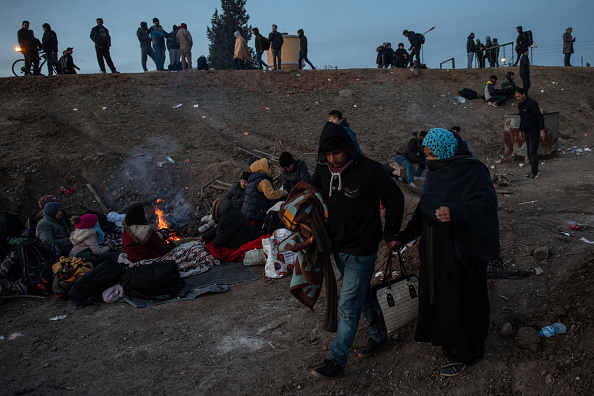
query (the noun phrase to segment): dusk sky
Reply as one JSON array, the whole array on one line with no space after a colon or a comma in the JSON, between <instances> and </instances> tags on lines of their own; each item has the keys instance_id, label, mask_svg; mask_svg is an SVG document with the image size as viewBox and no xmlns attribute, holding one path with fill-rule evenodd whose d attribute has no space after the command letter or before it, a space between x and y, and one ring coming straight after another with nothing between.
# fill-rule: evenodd
<instances>
[{"instance_id":1,"label":"dusk sky","mask_svg":"<svg viewBox=\"0 0 594 396\"><path fill-rule=\"evenodd\" d=\"M248 0L246 4L250 24L266 34L271 31L271 24L278 24L279 31L294 34L303 27L309 43L309 58L318 69L328 65L341 69L375 67L376 47L384 42L391 42L395 48L398 42L404 42L407 49L409 45L402 33L405 28L423 33L434 25L436 29L427 34L424 49L424 60L429 68L438 68L441 61L455 56L457 69L466 67L466 38L471 31L483 42L486 35L498 38L500 44L515 41L517 24L532 32L538 47L534 50L533 65L563 66L562 35L567 27L573 27L573 35L576 39L572 64L579 67L582 56L585 62L594 63L594 1L588 0L490 1L451 0L447 1L361 1L347 0L337 1L301 0L297 1L277 0ZM200 55L208 55L207 27L216 7L220 10L220 0L180 1L175 2L123 0L115 1L61 0L52 2L36 0L14 1L2 0L3 8L0 18L0 77L12 76L11 65L21 55L13 49L18 45L17 34L23 20L29 20L36 36L41 39L43 32L42 23L49 23L58 36L60 52L70 46L74 48L74 61L82 69L79 73L99 73L93 42L88 36L97 16L102 18L112 37L111 58L120 72L141 72L140 51L136 31L141 21L147 21L151 26L153 17L158 17L165 30L169 32L173 24L186 23L194 41L192 52L193 64ZM155 70L154 63L149 59L149 70ZM253 39L247 45L254 47Z\"/></svg>"}]
</instances>

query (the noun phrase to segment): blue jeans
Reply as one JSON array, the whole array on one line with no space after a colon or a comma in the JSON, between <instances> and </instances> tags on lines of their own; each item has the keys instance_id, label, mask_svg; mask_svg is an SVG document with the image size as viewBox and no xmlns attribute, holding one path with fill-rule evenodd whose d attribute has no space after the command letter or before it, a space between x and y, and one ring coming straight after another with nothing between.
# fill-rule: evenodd
<instances>
[{"instance_id":1,"label":"blue jeans","mask_svg":"<svg viewBox=\"0 0 594 396\"><path fill-rule=\"evenodd\" d=\"M425 163L423 162L419 163L417 171L413 174L414 166L407 157L403 155L397 154L395 157L395 162L404 167L406 170L407 183L411 183L414 181L414 177L421 177L425 168Z\"/></svg>"},{"instance_id":2,"label":"blue jeans","mask_svg":"<svg viewBox=\"0 0 594 396\"><path fill-rule=\"evenodd\" d=\"M571 66L570 62L571 54L572 53L567 53L565 54L564 55L564 66Z\"/></svg>"},{"instance_id":3,"label":"blue jeans","mask_svg":"<svg viewBox=\"0 0 594 396\"><path fill-rule=\"evenodd\" d=\"M166 48L164 43L153 43L153 48L155 53L157 70L164 70L165 56L165 50Z\"/></svg>"},{"instance_id":4,"label":"blue jeans","mask_svg":"<svg viewBox=\"0 0 594 396\"><path fill-rule=\"evenodd\" d=\"M341 366L345 365L357 331L361 314L362 313L367 322L370 335L376 342L381 342L387 336L379 331L378 320L373 309L373 301L370 283L375 270L376 254L369 256L357 256L336 252L333 257L342 276L343 283L340 295L338 308L339 318L336 338L330 347L331 354L330 359L334 360Z\"/></svg>"},{"instance_id":5,"label":"blue jeans","mask_svg":"<svg viewBox=\"0 0 594 396\"><path fill-rule=\"evenodd\" d=\"M468 52L467 55L468 60L467 67L468 69L472 68L474 57L474 52Z\"/></svg>"},{"instance_id":6,"label":"blue jeans","mask_svg":"<svg viewBox=\"0 0 594 396\"><path fill-rule=\"evenodd\" d=\"M268 68L268 66L262 59L262 57L263 53L259 51L256 51L256 55L257 63L256 61L257 66L261 69L264 67Z\"/></svg>"}]
</instances>

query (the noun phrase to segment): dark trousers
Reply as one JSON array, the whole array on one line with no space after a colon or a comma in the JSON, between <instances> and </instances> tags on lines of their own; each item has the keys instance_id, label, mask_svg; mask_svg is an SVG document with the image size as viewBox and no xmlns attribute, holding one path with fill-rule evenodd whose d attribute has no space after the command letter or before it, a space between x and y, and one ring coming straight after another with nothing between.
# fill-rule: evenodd
<instances>
[{"instance_id":1,"label":"dark trousers","mask_svg":"<svg viewBox=\"0 0 594 396\"><path fill-rule=\"evenodd\" d=\"M62 75L65 73L62 69L58 60L57 53L48 53L50 54L46 54L47 58L47 61L48 75L53 75L53 65L56 69L56 71L58 75Z\"/></svg>"},{"instance_id":2,"label":"dark trousers","mask_svg":"<svg viewBox=\"0 0 594 396\"><path fill-rule=\"evenodd\" d=\"M564 65L567 66L571 66L570 61L571 54L570 53L566 53L565 55L564 53Z\"/></svg>"},{"instance_id":3,"label":"dark trousers","mask_svg":"<svg viewBox=\"0 0 594 396\"><path fill-rule=\"evenodd\" d=\"M233 69L236 70L241 70L245 69L245 65L243 60L242 59L234 58L233 61Z\"/></svg>"},{"instance_id":4,"label":"dark trousers","mask_svg":"<svg viewBox=\"0 0 594 396\"><path fill-rule=\"evenodd\" d=\"M98 63L102 72L106 72L105 66L104 59L108 66L112 72L112 73L116 71L116 69L112 61L110 54L109 47L105 46L106 47L96 47L95 46Z\"/></svg>"},{"instance_id":5,"label":"dark trousers","mask_svg":"<svg viewBox=\"0 0 594 396\"><path fill-rule=\"evenodd\" d=\"M538 172L538 161L539 161L538 157L539 143L540 133L537 131L533 131L529 132L524 133L526 144L526 149L529 160L530 161L532 174L536 175Z\"/></svg>"},{"instance_id":6,"label":"dark trousers","mask_svg":"<svg viewBox=\"0 0 594 396\"><path fill-rule=\"evenodd\" d=\"M484 55L482 53L478 53L477 56L478 68L484 68Z\"/></svg>"},{"instance_id":7,"label":"dark trousers","mask_svg":"<svg viewBox=\"0 0 594 396\"><path fill-rule=\"evenodd\" d=\"M282 64L281 55L281 49L272 49L273 61L273 66L274 70L277 70L277 60L278 62L278 70L281 70L281 62Z\"/></svg>"},{"instance_id":8,"label":"dark trousers","mask_svg":"<svg viewBox=\"0 0 594 396\"><path fill-rule=\"evenodd\" d=\"M148 71L147 66L147 57L150 57L156 65L156 61L155 54L154 50L149 46L151 45L144 45L146 46L141 46L141 62L143 70L144 71Z\"/></svg>"},{"instance_id":9,"label":"dark trousers","mask_svg":"<svg viewBox=\"0 0 594 396\"><path fill-rule=\"evenodd\" d=\"M419 67L421 64L420 59L420 55L421 47L417 48L416 46L410 53L409 55L410 61L411 62L410 65L412 66L414 65L414 61L413 54L415 58L416 56L416 60Z\"/></svg>"},{"instance_id":10,"label":"dark trousers","mask_svg":"<svg viewBox=\"0 0 594 396\"><path fill-rule=\"evenodd\" d=\"M40 60L37 50L33 50L31 51L23 52L23 54L25 58L25 74L27 75L31 74L31 66L33 66L33 74L36 75L42 74L40 72L39 64Z\"/></svg>"},{"instance_id":11,"label":"dark trousers","mask_svg":"<svg viewBox=\"0 0 594 396\"><path fill-rule=\"evenodd\" d=\"M523 88L528 94L528 91L531 85L530 82L530 76L528 75L520 75L521 78L523 83Z\"/></svg>"},{"instance_id":12,"label":"dark trousers","mask_svg":"<svg viewBox=\"0 0 594 396\"><path fill-rule=\"evenodd\" d=\"M307 57L307 52L299 52L298 65L298 69L302 69L305 66L303 62L304 61L308 64L309 64L312 69L315 69L314 65L311 63Z\"/></svg>"}]
</instances>

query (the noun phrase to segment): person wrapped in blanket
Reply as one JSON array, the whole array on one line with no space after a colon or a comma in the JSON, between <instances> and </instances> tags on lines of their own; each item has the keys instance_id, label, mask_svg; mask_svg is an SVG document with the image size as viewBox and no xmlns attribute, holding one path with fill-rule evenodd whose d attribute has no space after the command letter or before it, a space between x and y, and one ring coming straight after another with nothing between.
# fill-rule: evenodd
<instances>
[{"instance_id":1,"label":"person wrapped in blanket","mask_svg":"<svg viewBox=\"0 0 594 396\"><path fill-rule=\"evenodd\" d=\"M183 240L178 242L186 242L176 247L176 243L167 240L152 224L148 224L148 218L142 205L138 204L130 207L123 222L124 230L122 234L123 247L128 259L125 264L129 267L152 264L153 262L172 260L177 263L182 278L208 271L211 267L221 263L210 255L205 248L204 243L198 239Z\"/></svg>"},{"instance_id":2,"label":"person wrapped in blanket","mask_svg":"<svg viewBox=\"0 0 594 396\"><path fill-rule=\"evenodd\" d=\"M420 236L419 249L420 263L419 278L419 315L414 339L418 342L430 342L436 346L441 346L447 361L440 371L441 376L455 376L463 372L467 365L473 364L484 355L490 312L486 275L487 264L491 260L500 260L500 248L497 198L487 167L471 154L466 143L456 133L440 128L430 129L423 142L428 171L419 203L406 228L397 235L398 247Z\"/></svg>"},{"instance_id":3,"label":"person wrapped in blanket","mask_svg":"<svg viewBox=\"0 0 594 396\"><path fill-rule=\"evenodd\" d=\"M201 237L206 244L206 248L211 255L222 262L229 262L242 261L247 251L254 249L262 249L262 234L261 230L253 226L241 211L235 207L229 199L222 197L214 201L212 213L212 217L217 226L212 228Z\"/></svg>"},{"instance_id":4,"label":"person wrapped in blanket","mask_svg":"<svg viewBox=\"0 0 594 396\"><path fill-rule=\"evenodd\" d=\"M80 216L72 216L71 221L75 226L75 230L70 236L70 240L74 247L72 249L69 254L69 257L72 258L83 251L89 249L91 253L97 256L110 251L110 246L99 246L100 241L99 240L101 230L98 226L98 217L94 214L87 214Z\"/></svg>"}]
</instances>

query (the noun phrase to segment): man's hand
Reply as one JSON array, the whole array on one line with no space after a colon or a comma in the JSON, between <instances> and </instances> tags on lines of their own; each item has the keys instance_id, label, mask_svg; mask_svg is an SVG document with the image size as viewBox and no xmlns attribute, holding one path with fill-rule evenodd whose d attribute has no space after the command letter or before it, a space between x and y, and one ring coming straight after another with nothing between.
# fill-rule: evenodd
<instances>
[{"instance_id":1,"label":"man's hand","mask_svg":"<svg viewBox=\"0 0 594 396\"><path fill-rule=\"evenodd\" d=\"M393 241L387 242L386 240L386 244L389 250L392 251L393 251L401 247L404 244L400 241Z\"/></svg>"},{"instance_id":2,"label":"man's hand","mask_svg":"<svg viewBox=\"0 0 594 396\"><path fill-rule=\"evenodd\" d=\"M451 218L450 215L450 211L449 207L443 206L442 206L436 210L435 214L438 219L442 222L447 223L445 222L450 222Z\"/></svg>"},{"instance_id":3,"label":"man's hand","mask_svg":"<svg viewBox=\"0 0 594 396\"><path fill-rule=\"evenodd\" d=\"M545 130L541 130L540 133L541 140L545 141L546 137Z\"/></svg>"}]
</instances>

